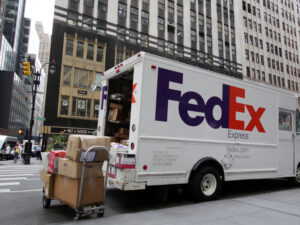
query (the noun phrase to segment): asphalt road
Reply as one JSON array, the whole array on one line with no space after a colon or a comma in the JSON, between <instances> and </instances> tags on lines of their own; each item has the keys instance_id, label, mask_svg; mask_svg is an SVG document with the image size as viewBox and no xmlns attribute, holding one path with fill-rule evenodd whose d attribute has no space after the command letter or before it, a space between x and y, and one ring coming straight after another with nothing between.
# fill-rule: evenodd
<instances>
[{"instance_id":1,"label":"asphalt road","mask_svg":"<svg viewBox=\"0 0 300 225\"><path fill-rule=\"evenodd\" d=\"M120 224L124 225L145 224L222 224L254 224L252 225L267 224L274 225L291 224L300 225L300 188L295 187L285 180L271 180L236 182L227 183L219 200L195 204L189 198L186 192L176 188L171 189L167 199L163 199L158 190L154 189L144 191L124 192L114 189L108 189L107 196L105 216L101 219L94 216L78 221L71 221L75 214L73 209L57 201L52 201L50 209L44 209L42 206L42 183L39 179L39 171L42 167L37 159L32 159L32 165L15 165L10 161L0 161L0 224L22 224L26 225L45 224Z\"/></svg>"}]
</instances>

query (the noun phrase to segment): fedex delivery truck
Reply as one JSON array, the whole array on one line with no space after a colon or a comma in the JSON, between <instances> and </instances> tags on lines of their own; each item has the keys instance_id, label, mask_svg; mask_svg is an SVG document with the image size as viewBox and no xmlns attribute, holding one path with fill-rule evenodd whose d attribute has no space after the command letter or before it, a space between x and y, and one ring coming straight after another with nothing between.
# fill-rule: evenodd
<instances>
[{"instance_id":1,"label":"fedex delivery truck","mask_svg":"<svg viewBox=\"0 0 300 225\"><path fill-rule=\"evenodd\" d=\"M298 103L298 97L285 93L281 93L271 88L262 87L196 67L146 53L141 52L105 72L102 77L99 115L97 135L112 136L117 143L122 138L128 138L128 148L123 149L112 145L111 151L112 155L110 170L109 184L122 190L133 190L144 189L148 186L187 184L196 201L214 199L220 191L223 182L237 180L276 178L286 177L291 178L300 184L300 133ZM118 130L124 131L128 130L127 134L118 136Z\"/></svg>"}]
</instances>

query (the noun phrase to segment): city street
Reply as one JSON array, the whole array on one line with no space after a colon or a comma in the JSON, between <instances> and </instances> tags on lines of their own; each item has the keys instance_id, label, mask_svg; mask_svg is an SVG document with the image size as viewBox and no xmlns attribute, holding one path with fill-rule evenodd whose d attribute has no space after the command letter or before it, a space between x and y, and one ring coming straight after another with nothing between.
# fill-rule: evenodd
<instances>
[{"instance_id":1,"label":"city street","mask_svg":"<svg viewBox=\"0 0 300 225\"><path fill-rule=\"evenodd\" d=\"M31 158L31 165L21 165L20 161L16 166L12 161L0 161L0 212L1 224L97 224L214 224L279 224L300 224L300 189L292 186L285 180L273 180L234 182L227 183L223 192L219 200L210 202L204 202L196 204L189 200L186 194L178 189L170 190L167 201L163 201L158 195L154 195L155 190L128 192L124 192L114 189L108 189L105 215L104 218L98 218L94 216L78 221L71 221L74 214L73 210L57 201L52 202L50 209L44 209L42 206L42 183L39 179L39 171L42 167L40 162L33 158Z\"/></svg>"}]
</instances>

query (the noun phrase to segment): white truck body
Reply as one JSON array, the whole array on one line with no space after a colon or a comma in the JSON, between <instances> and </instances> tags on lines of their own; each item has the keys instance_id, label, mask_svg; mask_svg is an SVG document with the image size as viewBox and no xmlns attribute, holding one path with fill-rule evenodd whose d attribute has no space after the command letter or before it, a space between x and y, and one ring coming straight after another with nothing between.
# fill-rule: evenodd
<instances>
[{"instance_id":1,"label":"white truck body","mask_svg":"<svg viewBox=\"0 0 300 225\"><path fill-rule=\"evenodd\" d=\"M100 106L97 135L110 135L106 132L107 122L109 93L111 80L116 81L129 71L133 71L131 84L132 88L132 97L129 130L129 146L128 153L135 157L135 168L127 169L113 168L117 175L113 178L109 177L109 184L123 190L143 189L147 186L178 184L185 184L189 182L191 172L206 161L213 162L221 167L224 181L286 177L295 177L297 167L300 161L300 137L297 133L296 127L297 117L298 97L276 91L266 87L262 87L196 67L146 53L140 52L117 66L105 72L102 78L102 94L100 98Z\"/></svg>"}]
</instances>

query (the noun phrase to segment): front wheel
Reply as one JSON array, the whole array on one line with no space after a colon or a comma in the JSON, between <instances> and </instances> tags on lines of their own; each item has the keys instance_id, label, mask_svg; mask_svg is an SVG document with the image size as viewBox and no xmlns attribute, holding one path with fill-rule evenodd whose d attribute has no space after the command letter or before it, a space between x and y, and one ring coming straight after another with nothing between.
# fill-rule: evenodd
<instances>
[{"instance_id":1,"label":"front wheel","mask_svg":"<svg viewBox=\"0 0 300 225\"><path fill-rule=\"evenodd\" d=\"M206 201L216 199L220 192L222 185L222 179L221 175L217 169L211 166L206 166L197 171L193 178L191 180L189 184L189 188L191 192L192 196L196 202L202 201L202 200Z\"/></svg>"},{"instance_id":2,"label":"front wheel","mask_svg":"<svg viewBox=\"0 0 300 225\"><path fill-rule=\"evenodd\" d=\"M51 199L47 198L48 197L43 196L43 207L48 209L49 208L51 203Z\"/></svg>"}]
</instances>

